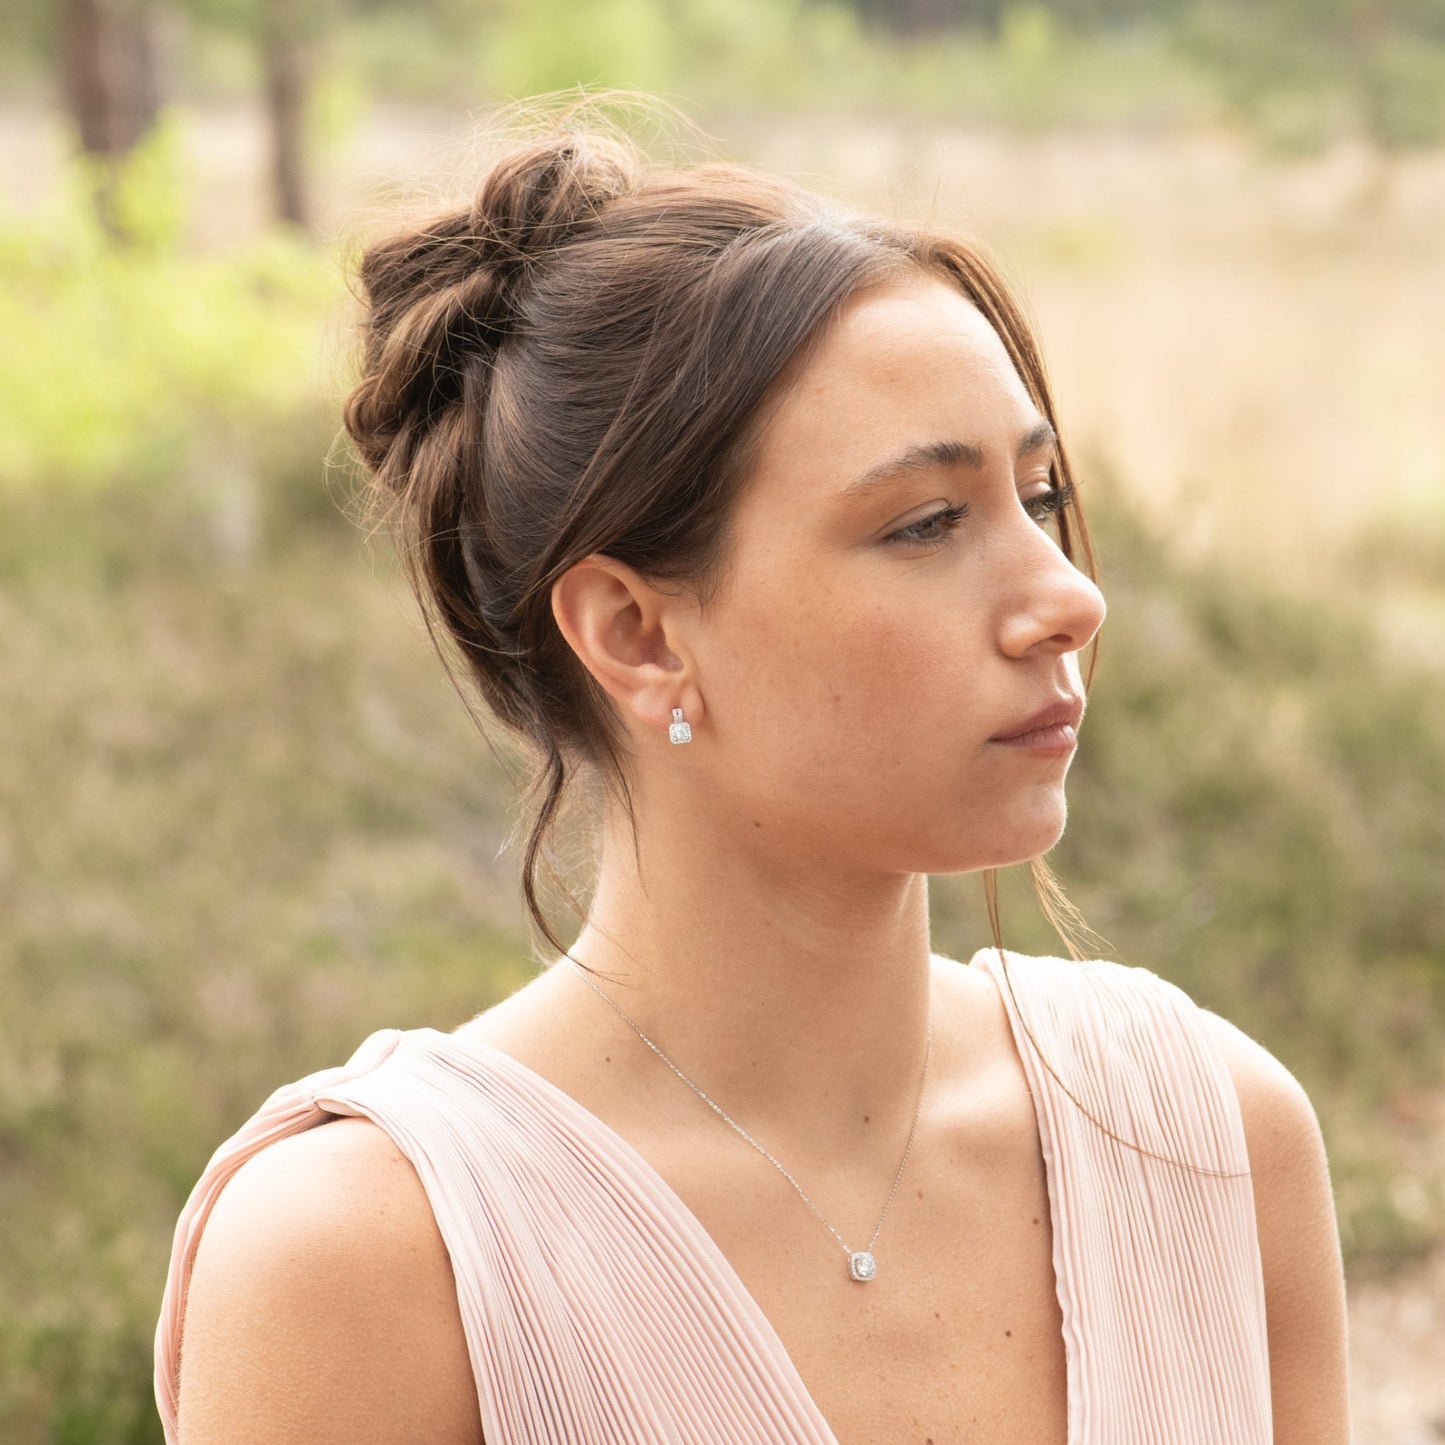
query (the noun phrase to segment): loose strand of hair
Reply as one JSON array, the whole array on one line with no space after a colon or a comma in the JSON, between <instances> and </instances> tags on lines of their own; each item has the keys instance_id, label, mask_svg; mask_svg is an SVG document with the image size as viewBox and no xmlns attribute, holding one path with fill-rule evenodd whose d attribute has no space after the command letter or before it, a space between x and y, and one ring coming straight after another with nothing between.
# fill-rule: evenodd
<instances>
[{"instance_id":1,"label":"loose strand of hair","mask_svg":"<svg viewBox=\"0 0 1445 1445\"><path fill-rule=\"evenodd\" d=\"M1087 1119L1115 1142L1138 1153L1196 1174L1225 1179L1250 1177L1252 1170L1233 1171L1215 1169L1151 1150L1116 1133L1088 1109L1072 1091L1047 1059L1027 1023L1015 992L1003 942L998 902L998 869L983 870L984 891L992 935L1014 1012L1035 1055L1063 1092ZM1042 908L1077 964L1087 960L1077 949L1067 918L1053 906L1049 897L1050 889L1046 886L1039 899ZM1048 872L1054 896L1061 899L1062 891L1052 873ZM1074 917L1083 920L1077 909L1069 902L1068 907ZM1036 890L1039 875L1035 872Z\"/></svg>"}]
</instances>

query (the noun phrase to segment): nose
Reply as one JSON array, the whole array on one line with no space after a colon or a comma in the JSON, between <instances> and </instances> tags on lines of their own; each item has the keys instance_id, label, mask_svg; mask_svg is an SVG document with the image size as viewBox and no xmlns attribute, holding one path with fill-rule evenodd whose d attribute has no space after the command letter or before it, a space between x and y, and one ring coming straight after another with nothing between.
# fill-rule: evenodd
<instances>
[{"instance_id":1,"label":"nose","mask_svg":"<svg viewBox=\"0 0 1445 1445\"><path fill-rule=\"evenodd\" d=\"M1021 657L1036 650L1062 655L1086 648L1106 619L1107 607L1099 587L1070 561L1057 544L1031 524L1036 542L1024 566L1015 569L1010 581L1008 603L1001 622L1000 647L1008 656Z\"/></svg>"}]
</instances>

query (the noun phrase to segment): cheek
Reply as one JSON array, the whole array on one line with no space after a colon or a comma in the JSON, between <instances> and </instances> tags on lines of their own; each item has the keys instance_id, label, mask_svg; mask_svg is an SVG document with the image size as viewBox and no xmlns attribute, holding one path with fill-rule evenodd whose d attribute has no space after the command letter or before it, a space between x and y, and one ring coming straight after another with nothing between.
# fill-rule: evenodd
<instances>
[{"instance_id":1,"label":"cheek","mask_svg":"<svg viewBox=\"0 0 1445 1445\"><path fill-rule=\"evenodd\" d=\"M783 594L759 586L748 591L746 604L735 609L720 643L719 660L725 660L723 695L735 723L764 751L785 747L798 761L822 754L836 765L847 760L872 770L904 771L945 734L957 739L977 701L977 678L982 660L980 636L961 611L949 613L927 603L922 586L912 595L870 599L855 586L814 582Z\"/></svg>"},{"instance_id":2,"label":"cheek","mask_svg":"<svg viewBox=\"0 0 1445 1445\"><path fill-rule=\"evenodd\" d=\"M849 758L865 791L872 784L916 799L918 792L953 786L952 770L963 762L959 743L969 735L978 700L979 659L975 640L959 619L921 610L854 605L835 637L835 652L830 665L831 732L835 747Z\"/></svg>"}]
</instances>

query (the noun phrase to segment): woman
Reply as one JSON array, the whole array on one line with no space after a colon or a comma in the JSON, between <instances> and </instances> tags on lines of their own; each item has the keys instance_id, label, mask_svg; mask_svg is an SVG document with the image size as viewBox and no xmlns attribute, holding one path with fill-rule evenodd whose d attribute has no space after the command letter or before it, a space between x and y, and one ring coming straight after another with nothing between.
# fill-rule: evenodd
<instances>
[{"instance_id":1,"label":"woman","mask_svg":"<svg viewBox=\"0 0 1445 1445\"><path fill-rule=\"evenodd\" d=\"M1272 1055L1145 968L1006 953L998 939L964 964L930 949L927 877L1034 861L1036 879L1066 823L1065 781L1084 704L1079 658L1104 622L1104 598L1073 558L1088 542L1035 344L999 276L971 244L844 213L820 198L736 167L653 170L621 140L564 127L497 162L471 205L370 247L362 263L366 357L345 421L403 540L434 636L450 639L490 709L536 756L540 805L524 858L525 899L556 955L528 985L455 1032L382 1030L350 1062L281 1089L212 1161L181 1218L157 1345L157 1397L171 1442L935 1441L1321 1444L1348 1440L1342 1277L1326 1158L1309 1100ZM565 950L539 910L533 882L548 828L572 796L590 805L598 872L579 936Z\"/></svg>"}]
</instances>

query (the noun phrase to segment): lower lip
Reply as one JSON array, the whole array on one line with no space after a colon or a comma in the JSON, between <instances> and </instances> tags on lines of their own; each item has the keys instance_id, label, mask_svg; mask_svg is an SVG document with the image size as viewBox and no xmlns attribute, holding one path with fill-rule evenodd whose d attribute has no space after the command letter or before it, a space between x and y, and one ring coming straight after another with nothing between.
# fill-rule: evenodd
<instances>
[{"instance_id":1,"label":"lower lip","mask_svg":"<svg viewBox=\"0 0 1445 1445\"><path fill-rule=\"evenodd\" d=\"M1002 745L1052 755L1067 755L1077 747L1077 739L1074 727L1064 724L1037 730L1012 737L989 740Z\"/></svg>"}]
</instances>

